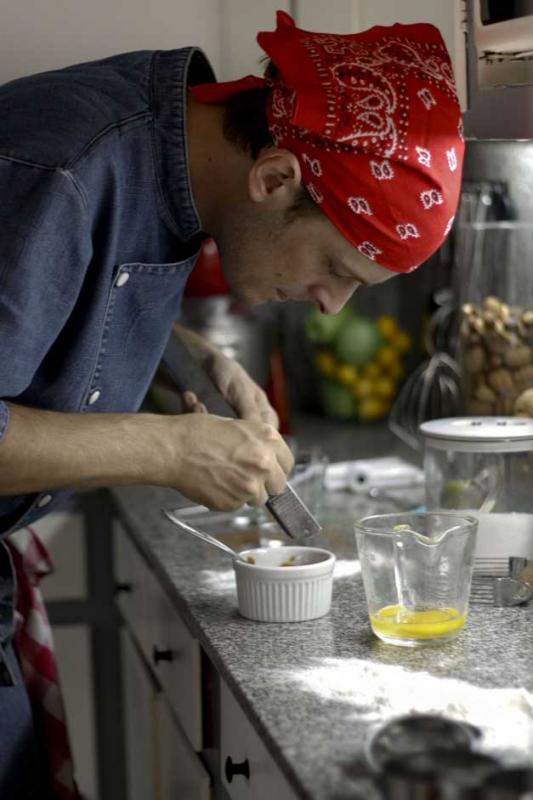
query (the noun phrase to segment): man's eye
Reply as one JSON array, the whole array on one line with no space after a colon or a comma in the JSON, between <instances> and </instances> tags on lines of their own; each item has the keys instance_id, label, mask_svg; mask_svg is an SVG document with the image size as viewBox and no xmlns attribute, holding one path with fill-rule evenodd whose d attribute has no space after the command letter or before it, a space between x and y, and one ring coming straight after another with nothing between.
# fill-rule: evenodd
<instances>
[{"instance_id":1,"label":"man's eye","mask_svg":"<svg viewBox=\"0 0 533 800\"><path fill-rule=\"evenodd\" d=\"M344 276L341 275L336 271L334 266L332 262L328 262L328 274L333 277L338 279L342 279Z\"/></svg>"}]
</instances>

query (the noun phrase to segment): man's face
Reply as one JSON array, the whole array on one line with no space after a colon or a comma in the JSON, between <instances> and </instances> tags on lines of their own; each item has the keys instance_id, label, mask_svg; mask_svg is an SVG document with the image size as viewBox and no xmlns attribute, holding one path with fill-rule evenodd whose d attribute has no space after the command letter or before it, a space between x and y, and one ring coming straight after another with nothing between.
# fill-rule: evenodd
<instances>
[{"instance_id":1,"label":"man's face","mask_svg":"<svg viewBox=\"0 0 533 800\"><path fill-rule=\"evenodd\" d=\"M292 300L313 302L325 313L337 313L344 305L359 286L380 283L394 276L394 273L368 259L349 243L323 213L308 211L288 221L285 213L257 206L246 206L237 219L227 219L221 234L217 239L223 270L235 296L246 305L252 306L267 302Z\"/></svg>"}]
</instances>

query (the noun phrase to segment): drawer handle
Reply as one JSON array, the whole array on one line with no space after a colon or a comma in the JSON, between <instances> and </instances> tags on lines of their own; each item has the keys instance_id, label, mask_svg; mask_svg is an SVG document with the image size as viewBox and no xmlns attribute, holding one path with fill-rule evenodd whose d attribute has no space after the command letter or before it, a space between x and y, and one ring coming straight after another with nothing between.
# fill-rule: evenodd
<instances>
[{"instance_id":1,"label":"drawer handle","mask_svg":"<svg viewBox=\"0 0 533 800\"><path fill-rule=\"evenodd\" d=\"M119 582L115 584L114 590L114 594L117 595L123 593L131 593L133 588L131 583L127 582Z\"/></svg>"},{"instance_id":2,"label":"drawer handle","mask_svg":"<svg viewBox=\"0 0 533 800\"><path fill-rule=\"evenodd\" d=\"M160 649L154 644L152 652L152 657L153 661L156 666L161 662L172 662L174 655L172 649Z\"/></svg>"},{"instance_id":3,"label":"drawer handle","mask_svg":"<svg viewBox=\"0 0 533 800\"><path fill-rule=\"evenodd\" d=\"M250 777L250 771L248 759L240 763L234 763L231 757L228 756L225 763L225 776L228 783L232 783L233 777L237 775L243 775L248 781Z\"/></svg>"}]
</instances>

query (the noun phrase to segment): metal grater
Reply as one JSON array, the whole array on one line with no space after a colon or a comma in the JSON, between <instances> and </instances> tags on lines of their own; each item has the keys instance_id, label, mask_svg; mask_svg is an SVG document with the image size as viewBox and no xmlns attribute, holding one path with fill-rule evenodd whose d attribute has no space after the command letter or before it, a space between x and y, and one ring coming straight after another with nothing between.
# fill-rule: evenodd
<instances>
[{"instance_id":1,"label":"metal grater","mask_svg":"<svg viewBox=\"0 0 533 800\"><path fill-rule=\"evenodd\" d=\"M223 397L202 368L198 365L185 345L176 335L172 334L167 344L163 358L164 364L170 376L179 388L192 390L206 406L209 412L235 419L235 412ZM309 541L323 529L289 484L283 493L270 497L265 505L283 530L290 538L302 541Z\"/></svg>"},{"instance_id":2,"label":"metal grater","mask_svg":"<svg viewBox=\"0 0 533 800\"><path fill-rule=\"evenodd\" d=\"M306 541L319 534L322 530L321 526L289 484L282 494L271 496L265 505L288 536L297 540Z\"/></svg>"}]
</instances>

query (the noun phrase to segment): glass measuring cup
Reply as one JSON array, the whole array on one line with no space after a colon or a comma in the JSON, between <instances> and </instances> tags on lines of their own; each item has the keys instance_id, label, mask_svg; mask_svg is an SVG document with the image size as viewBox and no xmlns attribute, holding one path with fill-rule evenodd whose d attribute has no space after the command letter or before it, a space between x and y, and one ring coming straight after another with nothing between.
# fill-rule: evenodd
<instances>
[{"instance_id":1,"label":"glass measuring cup","mask_svg":"<svg viewBox=\"0 0 533 800\"><path fill-rule=\"evenodd\" d=\"M408 512L365 517L355 524L356 538L371 627L376 636L388 643L406 646L423 646L451 640L459 634L466 621L473 565L477 520L469 516L443 512Z\"/></svg>"}]
</instances>

